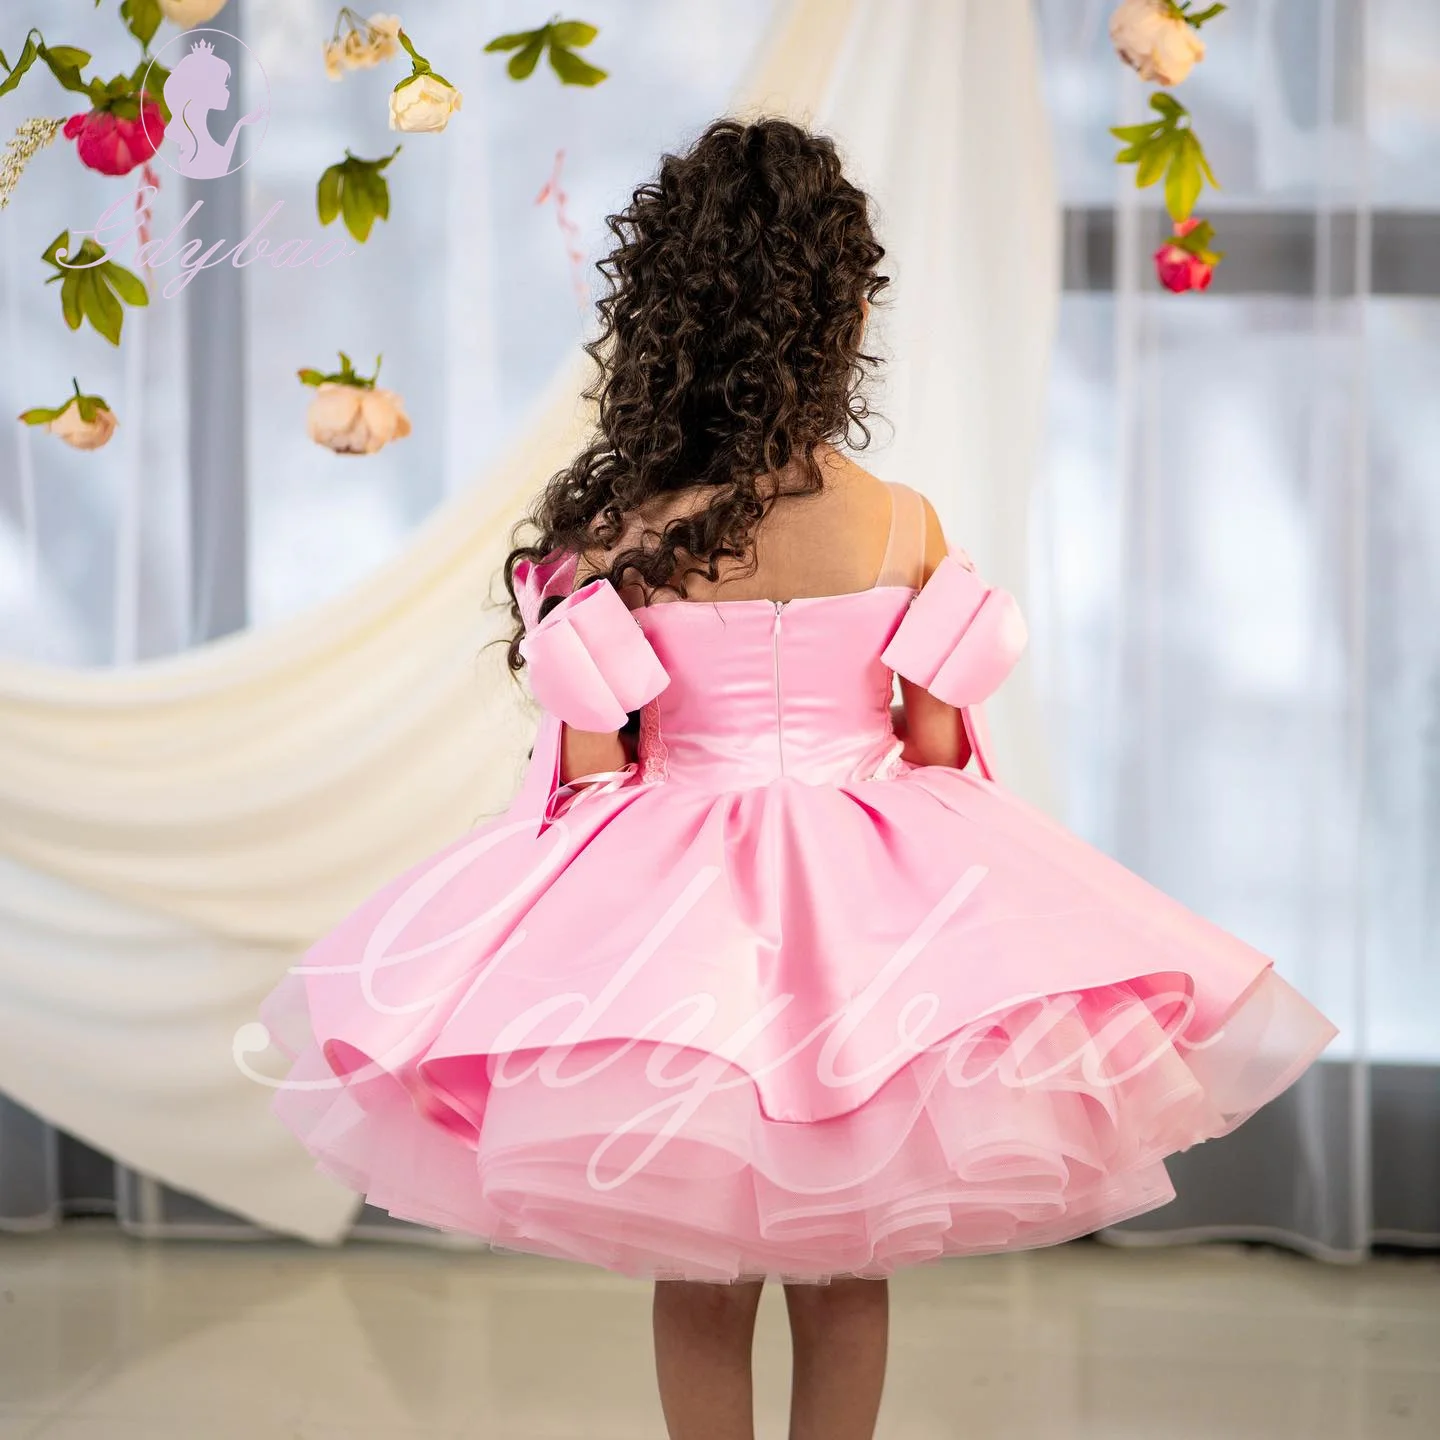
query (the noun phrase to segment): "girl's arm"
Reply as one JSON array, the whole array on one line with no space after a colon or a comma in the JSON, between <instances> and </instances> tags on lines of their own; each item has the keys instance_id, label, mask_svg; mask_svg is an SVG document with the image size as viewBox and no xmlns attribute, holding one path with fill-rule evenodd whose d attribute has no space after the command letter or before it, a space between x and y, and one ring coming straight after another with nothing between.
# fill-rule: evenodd
<instances>
[{"instance_id":1,"label":"girl's arm","mask_svg":"<svg viewBox=\"0 0 1440 1440\"><path fill-rule=\"evenodd\" d=\"M970 748L959 711L935 697L923 688L900 677L903 723L896 726L897 735L905 741L902 758L915 765L938 765L961 768L970 760ZM939 518L928 499L924 499L926 522L926 550L922 581L928 580L949 551Z\"/></svg>"},{"instance_id":2,"label":"girl's arm","mask_svg":"<svg viewBox=\"0 0 1440 1440\"><path fill-rule=\"evenodd\" d=\"M634 759L633 740L629 745L624 731L595 732L579 730L567 724L562 727L560 767L560 783L566 784L583 775L620 769ZM581 553L573 588L578 589L603 570L603 558Z\"/></svg>"},{"instance_id":3,"label":"girl's arm","mask_svg":"<svg viewBox=\"0 0 1440 1440\"><path fill-rule=\"evenodd\" d=\"M602 732L581 731L565 724L562 729L560 771L560 782L566 784L581 776L623 768L633 757L627 750L620 731Z\"/></svg>"}]
</instances>

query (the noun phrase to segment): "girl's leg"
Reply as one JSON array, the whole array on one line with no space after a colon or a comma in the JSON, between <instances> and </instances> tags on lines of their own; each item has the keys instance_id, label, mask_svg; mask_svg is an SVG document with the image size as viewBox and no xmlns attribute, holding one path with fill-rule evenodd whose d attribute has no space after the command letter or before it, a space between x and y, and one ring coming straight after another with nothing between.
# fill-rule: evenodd
<instances>
[{"instance_id":1,"label":"girl's leg","mask_svg":"<svg viewBox=\"0 0 1440 1440\"><path fill-rule=\"evenodd\" d=\"M784 1287L794 1346L790 1440L872 1440L879 1409L886 1365L888 1338L888 1282L883 1279L837 1278L824 1285L795 1284Z\"/></svg>"},{"instance_id":2,"label":"girl's leg","mask_svg":"<svg viewBox=\"0 0 1440 1440\"><path fill-rule=\"evenodd\" d=\"M729 1284L666 1280L655 1282L653 1312L656 1365L663 1413L671 1440L753 1440L752 1346L763 1281Z\"/></svg>"}]
</instances>

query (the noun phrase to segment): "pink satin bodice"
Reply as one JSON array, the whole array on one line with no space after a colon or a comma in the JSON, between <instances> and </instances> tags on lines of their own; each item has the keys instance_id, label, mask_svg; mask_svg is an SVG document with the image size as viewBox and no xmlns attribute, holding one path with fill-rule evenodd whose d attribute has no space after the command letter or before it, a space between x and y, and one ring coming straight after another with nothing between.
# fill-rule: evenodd
<instances>
[{"instance_id":1,"label":"pink satin bodice","mask_svg":"<svg viewBox=\"0 0 1440 1440\"><path fill-rule=\"evenodd\" d=\"M894 672L879 658L915 593L910 587L891 586L845 595L793 599L658 603L632 613L671 681L642 711L638 762L645 777L731 790L786 777L806 783L843 783L889 772L899 755L890 713Z\"/></svg>"},{"instance_id":2,"label":"pink satin bodice","mask_svg":"<svg viewBox=\"0 0 1440 1440\"><path fill-rule=\"evenodd\" d=\"M1025 626L1011 595L984 584L963 552L948 554L921 586L887 582L856 592L778 600L663 601L630 611L610 584L598 579L574 589L576 557L561 554L515 567L516 590L526 628L520 647L543 715L529 771L510 813L546 824L580 788L661 781L723 792L787 781L823 786L892 778L907 770L889 713L897 674L958 710L981 776L994 778L981 706L1014 666L1026 642ZM641 717L638 761L621 770L559 783L560 726L595 732L618 729L637 710Z\"/></svg>"}]
</instances>

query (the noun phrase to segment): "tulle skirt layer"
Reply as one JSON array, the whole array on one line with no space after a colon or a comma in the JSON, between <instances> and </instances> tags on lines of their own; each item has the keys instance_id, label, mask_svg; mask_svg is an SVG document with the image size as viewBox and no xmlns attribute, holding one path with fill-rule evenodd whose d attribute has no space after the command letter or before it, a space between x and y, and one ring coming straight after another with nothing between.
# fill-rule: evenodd
<instances>
[{"instance_id":1,"label":"tulle skirt layer","mask_svg":"<svg viewBox=\"0 0 1440 1440\"><path fill-rule=\"evenodd\" d=\"M1005 792L957 771L918 768L892 780L823 787L781 783L717 796L662 783L587 798L540 835L496 821L401 877L328 935L266 1000L261 1017L292 1065L273 1106L326 1172L398 1217L486 1238L493 1246L588 1263L640 1278L825 1280L880 1275L942 1257L1052 1245L1154 1208L1174 1198L1164 1157L1232 1130L1291 1083L1327 1045L1336 1030L1256 952L1178 905Z\"/></svg>"}]
</instances>

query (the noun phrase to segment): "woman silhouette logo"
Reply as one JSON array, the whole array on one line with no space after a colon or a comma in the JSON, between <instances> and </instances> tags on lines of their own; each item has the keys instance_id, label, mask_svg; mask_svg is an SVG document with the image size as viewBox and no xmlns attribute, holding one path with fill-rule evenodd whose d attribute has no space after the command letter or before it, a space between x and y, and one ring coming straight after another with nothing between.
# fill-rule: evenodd
<instances>
[{"instance_id":1,"label":"woman silhouette logo","mask_svg":"<svg viewBox=\"0 0 1440 1440\"><path fill-rule=\"evenodd\" d=\"M263 139L269 116L269 83L263 67L239 38L222 31L203 32L233 42L237 59L248 60L258 74L265 93L265 103L225 125L223 113L231 107L231 65L199 31L188 31L169 42L151 61L157 63L173 48L179 52L164 83L163 96L172 115L158 156L170 167L189 179L218 179L241 168ZM241 159L239 141L245 128L258 125L262 127ZM223 139L217 139L210 129L210 116L221 111Z\"/></svg>"}]
</instances>

